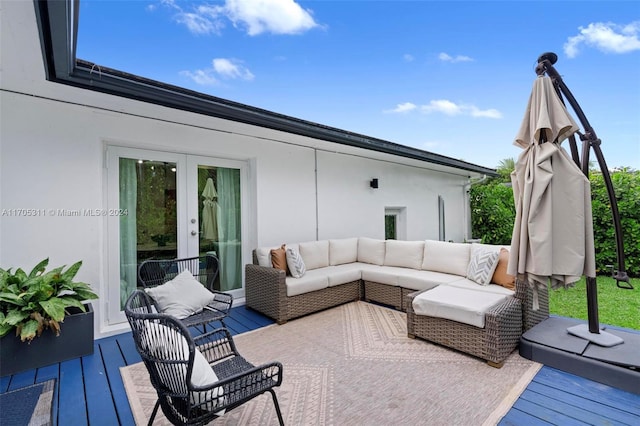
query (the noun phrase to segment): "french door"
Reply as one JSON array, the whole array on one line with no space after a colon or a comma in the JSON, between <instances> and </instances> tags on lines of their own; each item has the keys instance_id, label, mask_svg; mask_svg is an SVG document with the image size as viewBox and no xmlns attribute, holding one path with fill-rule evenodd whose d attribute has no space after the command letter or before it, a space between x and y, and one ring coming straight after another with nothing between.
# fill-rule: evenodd
<instances>
[{"instance_id":1,"label":"french door","mask_svg":"<svg viewBox=\"0 0 640 426\"><path fill-rule=\"evenodd\" d=\"M191 257L212 253L218 256L221 268L215 286L238 297L243 296L243 259L242 236L247 234L244 227L247 222L245 210L247 165L243 162L209 157L109 146L107 152L108 212L114 212L107 217L108 265L108 323L113 324L126 321L122 310L126 299L137 286L137 267L143 260Z\"/></svg>"}]
</instances>

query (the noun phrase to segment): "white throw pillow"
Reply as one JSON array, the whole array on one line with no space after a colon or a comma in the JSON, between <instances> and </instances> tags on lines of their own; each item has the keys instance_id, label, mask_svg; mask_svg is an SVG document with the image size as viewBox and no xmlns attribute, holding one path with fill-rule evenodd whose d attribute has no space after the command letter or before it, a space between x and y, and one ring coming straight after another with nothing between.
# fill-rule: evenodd
<instances>
[{"instance_id":1,"label":"white throw pillow","mask_svg":"<svg viewBox=\"0 0 640 426\"><path fill-rule=\"evenodd\" d=\"M423 260L424 246L424 241L410 241L386 240L384 264L386 266L393 266L417 269L420 269Z\"/></svg>"},{"instance_id":2,"label":"white throw pillow","mask_svg":"<svg viewBox=\"0 0 640 426\"><path fill-rule=\"evenodd\" d=\"M146 342L148 349L157 359L169 359L174 361L187 360L189 356L189 346L187 341L181 334L179 339L175 339L177 332L161 324L150 322L145 322L146 328L143 333L142 339ZM199 387L207 387L219 381L217 376L202 353L195 347L194 362L190 379L192 384ZM158 364L160 374L167 377L181 377L186 383L187 365L182 363L174 364ZM191 403L198 404L211 400L224 394L224 389L219 386L208 391L192 392L190 396ZM169 386L174 393L183 393L183 388L174 382L164 383ZM224 399L218 399L213 406L224 404ZM221 410L218 414L223 415L226 410ZM171 348L172 344L176 344L177 348Z\"/></svg>"},{"instance_id":3,"label":"white throw pillow","mask_svg":"<svg viewBox=\"0 0 640 426\"><path fill-rule=\"evenodd\" d=\"M337 239L329 240L329 257L330 265L334 266L349 263L353 263L357 261L358 249L358 238L347 238L345 239Z\"/></svg>"},{"instance_id":4,"label":"white throw pillow","mask_svg":"<svg viewBox=\"0 0 640 426\"><path fill-rule=\"evenodd\" d=\"M491 281L494 272L498 264L499 258L499 252L497 251L484 248L476 244L472 244L472 252L467 272L467 278L481 285L488 285Z\"/></svg>"},{"instance_id":5,"label":"white throw pillow","mask_svg":"<svg viewBox=\"0 0 640 426\"><path fill-rule=\"evenodd\" d=\"M209 291L198 281L193 276L189 270L185 270L168 282L159 286L145 289L146 293L154 299L158 306L159 312L181 319L202 311L204 307L213 302L215 295Z\"/></svg>"},{"instance_id":6,"label":"white throw pillow","mask_svg":"<svg viewBox=\"0 0 640 426\"><path fill-rule=\"evenodd\" d=\"M309 270L321 268L329 266L329 243L326 239L321 241L315 241L299 243L299 251L300 255L304 261L305 269Z\"/></svg>"},{"instance_id":7,"label":"white throw pillow","mask_svg":"<svg viewBox=\"0 0 640 426\"><path fill-rule=\"evenodd\" d=\"M287 265L291 274L295 278L300 278L305 274L306 270L304 262L302 258L299 253L295 250L291 248L287 247L286 252Z\"/></svg>"}]
</instances>

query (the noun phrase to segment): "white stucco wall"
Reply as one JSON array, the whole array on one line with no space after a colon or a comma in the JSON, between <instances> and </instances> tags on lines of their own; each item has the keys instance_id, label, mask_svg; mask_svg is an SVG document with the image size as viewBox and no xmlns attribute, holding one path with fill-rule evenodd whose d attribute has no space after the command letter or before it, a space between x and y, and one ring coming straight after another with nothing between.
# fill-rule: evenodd
<instances>
[{"instance_id":1,"label":"white stucco wall","mask_svg":"<svg viewBox=\"0 0 640 426\"><path fill-rule=\"evenodd\" d=\"M107 219L100 217L71 217L60 215L59 210L97 209L106 207L107 177L105 147L115 145L246 161L249 166L249 206L253 209L248 232L243 238L245 257L254 246L277 245L288 242L356 236L384 237L384 207L406 208L407 239L438 239L437 197L443 196L446 203L447 239L461 241L466 234L464 185L468 180L469 173L406 159L190 113L48 82L45 77L32 2L2 2L0 13L1 36L0 93L0 208L4 213L0 219L0 267L31 267L47 256L52 265L71 264L78 260L84 261L77 279L90 283L103 297L111 283L107 271ZM103 336L122 328L108 326L105 311L106 296L96 303L96 337ZM25 217L15 209L34 209L38 216ZM373 178L379 178L380 189L371 189L368 182Z\"/></svg>"}]
</instances>

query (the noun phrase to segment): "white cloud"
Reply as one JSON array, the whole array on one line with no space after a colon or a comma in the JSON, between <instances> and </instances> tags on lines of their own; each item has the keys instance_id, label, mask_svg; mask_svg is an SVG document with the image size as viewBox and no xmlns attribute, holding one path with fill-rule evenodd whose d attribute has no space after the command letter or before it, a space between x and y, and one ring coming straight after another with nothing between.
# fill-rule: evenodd
<instances>
[{"instance_id":1,"label":"white cloud","mask_svg":"<svg viewBox=\"0 0 640 426\"><path fill-rule=\"evenodd\" d=\"M196 70L194 71L181 71L180 74L190 79L199 85L208 86L214 86L219 84L219 80L214 76L214 70Z\"/></svg>"},{"instance_id":2,"label":"white cloud","mask_svg":"<svg viewBox=\"0 0 640 426\"><path fill-rule=\"evenodd\" d=\"M470 57L462 55L458 55L454 57L453 57L448 54L444 52L443 52L438 55L438 59L441 61L446 62L456 63L461 62L470 62L474 60Z\"/></svg>"},{"instance_id":3,"label":"white cloud","mask_svg":"<svg viewBox=\"0 0 640 426\"><path fill-rule=\"evenodd\" d=\"M224 26L224 19L228 19L237 28L242 28L250 35L258 35L263 33L284 34L298 34L319 26L315 21L310 10L304 9L293 0L226 0L224 4L219 6L205 5L200 5L190 12L186 12L172 0L163 0L162 3L178 11L176 17L177 22L186 26L192 33L199 34L219 33Z\"/></svg>"},{"instance_id":4,"label":"white cloud","mask_svg":"<svg viewBox=\"0 0 640 426\"><path fill-rule=\"evenodd\" d=\"M480 109L474 106L469 106L468 109L472 117L478 117L498 119L502 118L502 113L495 109L480 110Z\"/></svg>"},{"instance_id":5,"label":"white cloud","mask_svg":"<svg viewBox=\"0 0 640 426\"><path fill-rule=\"evenodd\" d=\"M277 34L298 34L318 26L309 10L304 9L293 0L226 0L225 5L223 7L225 15L232 21L235 26L245 26L249 35L257 35L266 32Z\"/></svg>"},{"instance_id":6,"label":"white cloud","mask_svg":"<svg viewBox=\"0 0 640 426\"><path fill-rule=\"evenodd\" d=\"M415 59L413 55L409 54L405 54L404 53L403 58L406 62L413 62Z\"/></svg>"},{"instance_id":7,"label":"white cloud","mask_svg":"<svg viewBox=\"0 0 640 426\"><path fill-rule=\"evenodd\" d=\"M427 104L419 106L413 103L409 102L398 104L395 108L384 111L387 113L408 113L412 111L417 110L425 114L440 113L450 116L464 115L479 118L501 119L503 116L501 112L496 109L487 109L483 110L474 105L466 104L459 104L449 100L443 99L438 100L432 100Z\"/></svg>"},{"instance_id":8,"label":"white cloud","mask_svg":"<svg viewBox=\"0 0 640 426\"><path fill-rule=\"evenodd\" d=\"M406 103L399 104L393 109L385 111L385 112L392 113L405 113L416 109L417 107L416 105L410 102L406 102Z\"/></svg>"},{"instance_id":9,"label":"white cloud","mask_svg":"<svg viewBox=\"0 0 640 426\"><path fill-rule=\"evenodd\" d=\"M226 78L235 79L252 80L254 79L254 75L236 59L219 58L215 58L212 62L214 71L221 76Z\"/></svg>"},{"instance_id":10,"label":"white cloud","mask_svg":"<svg viewBox=\"0 0 640 426\"><path fill-rule=\"evenodd\" d=\"M218 33L219 24L211 20L194 13L181 12L176 15L176 21L181 24L183 24L187 27L189 31L195 34L203 34Z\"/></svg>"},{"instance_id":11,"label":"white cloud","mask_svg":"<svg viewBox=\"0 0 640 426\"><path fill-rule=\"evenodd\" d=\"M582 44L595 48L603 52L619 54L640 50L640 21L636 21L626 25L620 25L613 23L591 23L586 27L579 27L579 34L568 39L564 46L565 54L570 58L576 57L579 53Z\"/></svg>"},{"instance_id":12,"label":"white cloud","mask_svg":"<svg viewBox=\"0 0 640 426\"><path fill-rule=\"evenodd\" d=\"M212 68L206 69L200 69L193 71L181 71L180 74L190 79L198 85L209 86L217 86L221 84L223 79L238 79L250 81L255 77L248 68L242 65L240 61L236 59L218 58L212 59Z\"/></svg>"},{"instance_id":13,"label":"white cloud","mask_svg":"<svg viewBox=\"0 0 640 426\"><path fill-rule=\"evenodd\" d=\"M448 100L433 100L427 105L421 106L421 111L428 114L434 112L440 112L452 116L461 114L463 110L460 106Z\"/></svg>"}]
</instances>

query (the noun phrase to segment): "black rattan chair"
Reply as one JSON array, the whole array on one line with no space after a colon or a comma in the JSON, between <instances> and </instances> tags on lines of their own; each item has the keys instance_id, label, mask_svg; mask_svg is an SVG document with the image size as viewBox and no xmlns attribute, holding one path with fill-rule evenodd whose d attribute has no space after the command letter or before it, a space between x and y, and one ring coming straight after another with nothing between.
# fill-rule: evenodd
<instances>
[{"instance_id":1,"label":"black rattan chair","mask_svg":"<svg viewBox=\"0 0 640 426\"><path fill-rule=\"evenodd\" d=\"M138 266L138 283L144 288L156 287L169 281L186 269L208 290L214 294L214 299L203 310L188 317L180 320L186 327L197 326L203 326L203 332L206 332L206 324L219 320L224 327L223 321L232 307L233 299L232 295L216 290L215 285L219 270L218 258L211 253L203 256L168 260L145 260ZM160 311L155 301L154 302L156 309Z\"/></svg>"},{"instance_id":2,"label":"black rattan chair","mask_svg":"<svg viewBox=\"0 0 640 426\"><path fill-rule=\"evenodd\" d=\"M173 317L152 312L153 301L143 290L137 290L129 296L125 306L125 313L131 328L136 347L149 373L151 382L157 393L158 397L148 424L152 426L159 406L170 423L180 425L201 425L209 422L223 414L266 392L271 393L280 426L284 424L274 387L281 386L283 370L281 363L276 362L255 366L246 360L238 353L231 335L224 327L193 338L184 325ZM203 380L204 376L211 375L211 369L215 374L212 381Z\"/></svg>"}]
</instances>

